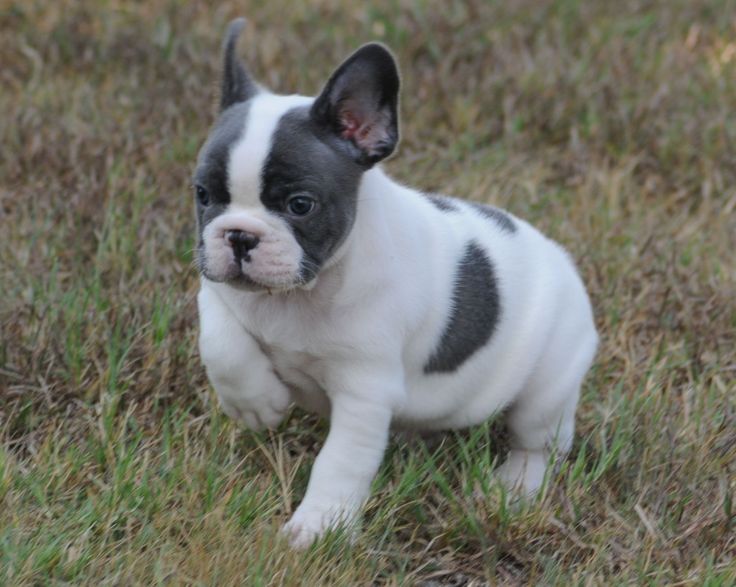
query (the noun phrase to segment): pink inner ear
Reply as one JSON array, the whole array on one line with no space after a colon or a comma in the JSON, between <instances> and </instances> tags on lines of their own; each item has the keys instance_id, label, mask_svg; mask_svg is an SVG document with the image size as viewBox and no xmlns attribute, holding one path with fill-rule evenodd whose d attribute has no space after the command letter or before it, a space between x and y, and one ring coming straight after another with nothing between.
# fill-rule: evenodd
<instances>
[{"instance_id":1,"label":"pink inner ear","mask_svg":"<svg viewBox=\"0 0 736 587\"><path fill-rule=\"evenodd\" d=\"M353 112L347 111L343 111L340 115L340 122L342 127L341 136L345 139L352 139L355 144L370 155L375 154L377 146L387 138L386 126L389 118L388 114L384 112L376 112L374 116L375 120L370 120L370 117L362 121L357 118Z\"/></svg>"},{"instance_id":2,"label":"pink inner ear","mask_svg":"<svg viewBox=\"0 0 736 587\"><path fill-rule=\"evenodd\" d=\"M360 129L360 124L358 120L349 112L343 112L341 115L340 120L342 127L342 137L346 139L353 138Z\"/></svg>"}]
</instances>

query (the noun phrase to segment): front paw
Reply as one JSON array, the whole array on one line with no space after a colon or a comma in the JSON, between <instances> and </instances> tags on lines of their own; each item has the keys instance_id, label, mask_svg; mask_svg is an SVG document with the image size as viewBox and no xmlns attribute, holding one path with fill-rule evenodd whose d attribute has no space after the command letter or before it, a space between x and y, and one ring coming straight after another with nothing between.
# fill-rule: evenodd
<instances>
[{"instance_id":1,"label":"front paw","mask_svg":"<svg viewBox=\"0 0 736 587\"><path fill-rule=\"evenodd\" d=\"M250 429L257 431L269 428L275 428L285 417L291 402L291 398L287 388L282 385L275 387L270 391L257 396L238 395L218 392L219 403L226 415Z\"/></svg>"},{"instance_id":2,"label":"front paw","mask_svg":"<svg viewBox=\"0 0 736 587\"><path fill-rule=\"evenodd\" d=\"M306 548L323 536L330 530L340 527L348 527L353 538L357 530L357 525L359 506L354 504L329 507L319 504L311 505L302 503L287 523L283 526L281 531L286 537L293 548L300 549Z\"/></svg>"}]
</instances>

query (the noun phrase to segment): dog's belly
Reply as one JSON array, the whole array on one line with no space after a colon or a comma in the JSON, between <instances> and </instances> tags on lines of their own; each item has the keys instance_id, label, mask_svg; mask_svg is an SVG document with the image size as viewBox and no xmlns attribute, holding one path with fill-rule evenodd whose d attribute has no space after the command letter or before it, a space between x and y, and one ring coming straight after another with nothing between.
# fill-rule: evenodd
<instances>
[{"instance_id":1,"label":"dog's belly","mask_svg":"<svg viewBox=\"0 0 736 587\"><path fill-rule=\"evenodd\" d=\"M500 369L496 368L496 377L489 377L486 361L496 359L492 348L486 348L465 368L449 376L427 376L419 370L409 369L406 375L406 402L396 413L393 422L393 428L411 430L442 430L467 427L483 422L504 408L517 391L516 386L504 377ZM290 389L295 403L304 410L326 417L330 415L330 402L325 389L325 375L328 365L324 359L309 353L270 346L264 349L271 360L274 370L278 376ZM484 398L482 407L476 404L478 395Z\"/></svg>"},{"instance_id":2,"label":"dog's belly","mask_svg":"<svg viewBox=\"0 0 736 587\"><path fill-rule=\"evenodd\" d=\"M424 430L441 430L463 428L479 424L498 414L513 401L523 383L515 374L515 362L504 356L503 349L489 345L480 350L475 357L454 373L446 375L427 375L422 372L406 373L406 403L396 414L395 427Z\"/></svg>"},{"instance_id":3,"label":"dog's belly","mask_svg":"<svg viewBox=\"0 0 736 587\"><path fill-rule=\"evenodd\" d=\"M414 374L407 374L407 401L403 408L397 412L394 422L394 426L401 429L436 430L475 424L487 418L476 415L472 421L458 409L458 397L469 393L472 388L470 377L456 374L449 378L428 377L418 372ZM327 366L323 358L305 352L289 350L272 345L267 347L263 345L264 350L269 357L277 375L290 389L294 402L304 410L329 418L330 402L325 387L325 373Z\"/></svg>"}]
</instances>

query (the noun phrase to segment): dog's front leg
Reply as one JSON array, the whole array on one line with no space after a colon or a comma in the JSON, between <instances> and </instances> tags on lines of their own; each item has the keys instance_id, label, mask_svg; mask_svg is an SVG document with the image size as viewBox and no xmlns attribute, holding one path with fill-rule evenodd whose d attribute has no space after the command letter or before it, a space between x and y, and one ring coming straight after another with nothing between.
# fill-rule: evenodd
<instances>
[{"instance_id":1,"label":"dog's front leg","mask_svg":"<svg viewBox=\"0 0 736 587\"><path fill-rule=\"evenodd\" d=\"M253 430L274 427L283 419L291 402L291 393L275 374L271 362L253 338L242 326L213 289L205 284L200 291L198 298L200 321L200 354L210 380L216 392L222 408L227 415Z\"/></svg>"},{"instance_id":2,"label":"dog's front leg","mask_svg":"<svg viewBox=\"0 0 736 587\"><path fill-rule=\"evenodd\" d=\"M382 377L380 368L373 372L364 364L359 371L346 370L332 380L332 387L336 392L331 395L331 422L328 437L314 464L304 499L283 529L295 547L306 547L332 526L349 525L357 520L362 506L369 495L371 483L379 467L387 444L393 411L403 395L403 375L389 371Z\"/></svg>"}]
</instances>

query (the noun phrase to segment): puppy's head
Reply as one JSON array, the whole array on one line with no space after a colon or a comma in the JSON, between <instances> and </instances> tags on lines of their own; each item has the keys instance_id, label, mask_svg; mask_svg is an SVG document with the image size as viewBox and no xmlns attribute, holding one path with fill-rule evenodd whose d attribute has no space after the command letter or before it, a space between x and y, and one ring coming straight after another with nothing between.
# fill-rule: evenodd
<instances>
[{"instance_id":1,"label":"puppy's head","mask_svg":"<svg viewBox=\"0 0 736 587\"><path fill-rule=\"evenodd\" d=\"M358 188L363 172L392 153L399 138L397 111L399 77L394 59L386 48L378 44L366 44L350 57L333 73L318 98L275 95L257 86L235 55L236 41L245 23L241 18L230 25L223 45L224 67L219 116L199 154L194 180L199 236L197 255L200 271L206 278L253 290L285 290L310 284L346 239L355 221Z\"/></svg>"}]
</instances>

